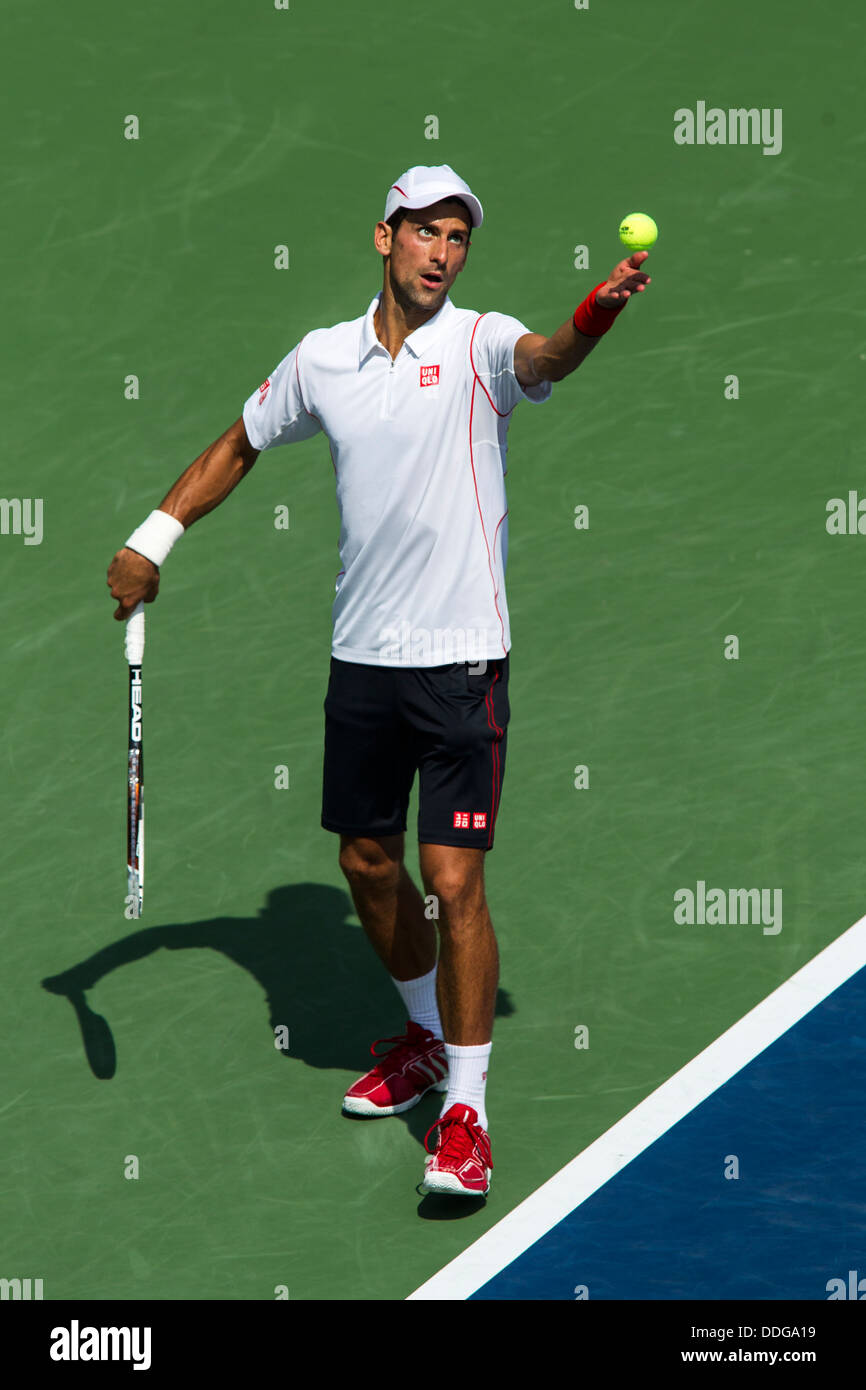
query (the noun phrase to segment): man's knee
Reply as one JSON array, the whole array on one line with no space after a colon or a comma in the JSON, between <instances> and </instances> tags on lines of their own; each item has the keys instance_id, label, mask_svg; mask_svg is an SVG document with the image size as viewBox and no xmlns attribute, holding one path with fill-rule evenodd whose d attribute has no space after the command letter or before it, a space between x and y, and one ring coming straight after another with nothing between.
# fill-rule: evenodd
<instances>
[{"instance_id":1,"label":"man's knee","mask_svg":"<svg viewBox=\"0 0 866 1390\"><path fill-rule=\"evenodd\" d=\"M481 911L485 904L482 851L475 853L459 850L449 854L449 847L437 846L422 846L421 863L426 892L437 900L441 925Z\"/></svg>"},{"instance_id":2,"label":"man's knee","mask_svg":"<svg viewBox=\"0 0 866 1390\"><path fill-rule=\"evenodd\" d=\"M341 836L339 859L340 868L347 879L351 883L376 887L391 887L399 881L403 856L403 836L392 836L379 838L369 837Z\"/></svg>"}]
</instances>

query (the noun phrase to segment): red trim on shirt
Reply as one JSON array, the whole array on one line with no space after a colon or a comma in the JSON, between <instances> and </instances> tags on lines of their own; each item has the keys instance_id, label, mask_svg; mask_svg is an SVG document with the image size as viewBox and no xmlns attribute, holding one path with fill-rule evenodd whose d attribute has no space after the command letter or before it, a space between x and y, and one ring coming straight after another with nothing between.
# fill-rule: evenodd
<instances>
[{"instance_id":1,"label":"red trim on shirt","mask_svg":"<svg viewBox=\"0 0 866 1390\"><path fill-rule=\"evenodd\" d=\"M472 351L476 331L481 319L486 315L481 313L476 321L473 330L470 342L470 362L475 380L478 381L485 393L491 406L500 418L505 418L513 412L514 406L509 412L500 412L495 405L489 392L475 369Z\"/></svg>"},{"instance_id":2,"label":"red trim on shirt","mask_svg":"<svg viewBox=\"0 0 866 1390\"><path fill-rule=\"evenodd\" d=\"M496 539L499 528L507 515L508 515L508 508L497 524L494 534L493 547L493 557L495 562Z\"/></svg>"},{"instance_id":3,"label":"red trim on shirt","mask_svg":"<svg viewBox=\"0 0 866 1390\"><path fill-rule=\"evenodd\" d=\"M492 746L492 777L491 800L491 813L488 837L488 848L492 844L492 840L499 794L501 789L499 744L503 736L503 730L496 724L493 703L493 687L499 678L498 670L485 697L485 703L488 719L488 726L495 730L496 738Z\"/></svg>"},{"instance_id":4,"label":"red trim on shirt","mask_svg":"<svg viewBox=\"0 0 866 1390\"><path fill-rule=\"evenodd\" d=\"M497 601L498 595L491 557L490 547L488 542L478 495L477 478L475 471L472 438L475 392L476 384L480 384L497 415L504 416L502 412L498 412L489 395L475 370L472 355L472 346L478 324L484 315L479 315L474 326L470 342L469 355L473 373L473 382L470 406L469 439L470 464L472 469L476 500L488 557L488 564L493 588L494 604L500 623L502 634L503 655L506 655L504 639L504 625Z\"/></svg>"},{"instance_id":5,"label":"red trim on shirt","mask_svg":"<svg viewBox=\"0 0 866 1390\"><path fill-rule=\"evenodd\" d=\"M504 633L504 625L497 601L498 595L491 559L490 547L487 539L483 516L478 495L477 477L475 472L472 439L472 433L475 393L475 386L478 379L476 375L473 383L470 406L469 435L469 441L470 463L472 471L478 512L487 551L488 565L493 588L494 604L500 622L502 637L503 654L505 654Z\"/></svg>"}]
</instances>

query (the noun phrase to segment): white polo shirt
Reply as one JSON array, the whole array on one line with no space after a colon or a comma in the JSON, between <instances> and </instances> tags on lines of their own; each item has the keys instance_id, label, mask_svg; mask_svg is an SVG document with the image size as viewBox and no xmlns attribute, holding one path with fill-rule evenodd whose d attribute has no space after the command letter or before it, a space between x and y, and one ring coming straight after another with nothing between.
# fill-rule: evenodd
<instances>
[{"instance_id":1,"label":"white polo shirt","mask_svg":"<svg viewBox=\"0 0 866 1390\"><path fill-rule=\"evenodd\" d=\"M308 333L243 405L243 419L250 443L259 451L310 438L321 430L329 437L341 523L339 546L341 565L333 608L333 657L350 662L396 666L426 666L504 657L511 645L505 586L508 528L505 482L508 423L518 400L545 401L551 395L551 383L523 390L514 373L514 345L529 330L512 316L457 309L448 297L436 315L406 338L395 360L376 336L372 318L382 295L377 294L363 317Z\"/></svg>"}]
</instances>

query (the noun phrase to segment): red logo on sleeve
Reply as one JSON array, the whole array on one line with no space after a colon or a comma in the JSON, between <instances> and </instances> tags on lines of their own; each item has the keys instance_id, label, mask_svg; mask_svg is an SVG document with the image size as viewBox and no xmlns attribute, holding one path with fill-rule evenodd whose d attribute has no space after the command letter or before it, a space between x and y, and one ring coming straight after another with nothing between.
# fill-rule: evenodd
<instances>
[{"instance_id":1,"label":"red logo on sleeve","mask_svg":"<svg viewBox=\"0 0 866 1390\"><path fill-rule=\"evenodd\" d=\"M485 812L475 812L473 815L473 829L486 829L486 821L487 817Z\"/></svg>"},{"instance_id":2,"label":"red logo on sleeve","mask_svg":"<svg viewBox=\"0 0 866 1390\"><path fill-rule=\"evenodd\" d=\"M420 365L420 384L422 387L427 386L438 386L439 382L439 364L433 365Z\"/></svg>"},{"instance_id":3,"label":"red logo on sleeve","mask_svg":"<svg viewBox=\"0 0 866 1390\"><path fill-rule=\"evenodd\" d=\"M262 405L271 385L270 378L266 378L259 388L259 397L258 406Z\"/></svg>"},{"instance_id":4,"label":"red logo on sleeve","mask_svg":"<svg viewBox=\"0 0 866 1390\"><path fill-rule=\"evenodd\" d=\"M464 829L468 829L470 813L468 812L455 811L453 814L453 828Z\"/></svg>"}]
</instances>

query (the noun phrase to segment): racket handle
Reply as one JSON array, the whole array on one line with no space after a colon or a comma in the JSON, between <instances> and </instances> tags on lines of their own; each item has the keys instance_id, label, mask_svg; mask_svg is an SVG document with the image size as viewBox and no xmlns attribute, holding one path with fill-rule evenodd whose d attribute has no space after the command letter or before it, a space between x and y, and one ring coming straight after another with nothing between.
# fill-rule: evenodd
<instances>
[{"instance_id":1,"label":"racket handle","mask_svg":"<svg viewBox=\"0 0 866 1390\"><path fill-rule=\"evenodd\" d=\"M145 624L144 603L140 602L133 611L126 623L124 649L127 662L131 665L141 665L143 658L145 642Z\"/></svg>"}]
</instances>

